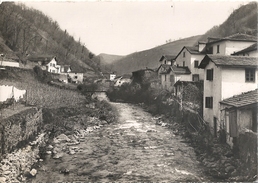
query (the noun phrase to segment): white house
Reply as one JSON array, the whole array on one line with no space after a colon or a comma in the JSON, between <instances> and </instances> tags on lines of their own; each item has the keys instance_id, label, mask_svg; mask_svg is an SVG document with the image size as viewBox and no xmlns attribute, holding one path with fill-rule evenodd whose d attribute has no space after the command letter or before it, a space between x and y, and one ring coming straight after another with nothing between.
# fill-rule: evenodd
<instances>
[{"instance_id":1,"label":"white house","mask_svg":"<svg viewBox=\"0 0 258 183\"><path fill-rule=\"evenodd\" d=\"M244 49L252 45L257 42L257 37L248 35L246 34L236 34L223 38L220 39L216 38L217 39L212 38L208 38L208 43L206 43L206 48L204 49L206 53L210 54L219 55L230 55L234 53Z\"/></svg>"},{"instance_id":2,"label":"white house","mask_svg":"<svg viewBox=\"0 0 258 183\"><path fill-rule=\"evenodd\" d=\"M205 54L199 52L199 47L194 47L184 46L178 54L175 59L176 59L176 63L177 67L188 67L191 73L187 79L182 81L196 81L203 80L203 70L198 68L199 65L201 60L204 58ZM201 45L201 43L198 44Z\"/></svg>"},{"instance_id":3,"label":"white house","mask_svg":"<svg viewBox=\"0 0 258 183\"><path fill-rule=\"evenodd\" d=\"M46 65L46 69L48 72L55 73L60 73L61 71L61 66L59 65L57 65L57 61L55 56L54 58L52 58L49 62L44 65Z\"/></svg>"},{"instance_id":4,"label":"white house","mask_svg":"<svg viewBox=\"0 0 258 183\"><path fill-rule=\"evenodd\" d=\"M252 90L256 89L258 84L257 77L258 71L257 64L258 58L253 57L233 56L211 55L209 54L204 57L199 66L199 68L204 69L205 76L204 83L204 94L203 99L204 103L203 112L203 117L205 121L209 123L214 135L216 136L220 125L221 125L220 110L219 102L227 98Z\"/></svg>"}]
</instances>

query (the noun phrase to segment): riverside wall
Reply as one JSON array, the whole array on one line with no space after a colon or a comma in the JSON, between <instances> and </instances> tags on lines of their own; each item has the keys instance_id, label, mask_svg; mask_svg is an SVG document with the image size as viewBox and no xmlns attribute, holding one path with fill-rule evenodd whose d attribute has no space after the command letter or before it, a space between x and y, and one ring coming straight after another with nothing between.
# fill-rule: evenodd
<instances>
[{"instance_id":1,"label":"riverside wall","mask_svg":"<svg viewBox=\"0 0 258 183\"><path fill-rule=\"evenodd\" d=\"M13 152L15 149L23 147L30 141L34 139L40 130L42 126L43 122L42 113L42 109L34 108L30 108L4 119L1 120L0 125L0 159L4 154Z\"/></svg>"}]
</instances>

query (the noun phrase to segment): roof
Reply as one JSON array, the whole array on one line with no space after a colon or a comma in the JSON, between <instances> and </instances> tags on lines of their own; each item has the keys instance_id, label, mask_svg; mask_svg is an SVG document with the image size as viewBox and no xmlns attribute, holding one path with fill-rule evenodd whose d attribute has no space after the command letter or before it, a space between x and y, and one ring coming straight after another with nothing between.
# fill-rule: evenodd
<instances>
[{"instance_id":1,"label":"roof","mask_svg":"<svg viewBox=\"0 0 258 183\"><path fill-rule=\"evenodd\" d=\"M249 92L243 93L239 95L234 96L226 99L220 102L222 104L231 105L229 106L237 107L241 107L249 105L258 103L258 89L250 91Z\"/></svg>"},{"instance_id":2,"label":"roof","mask_svg":"<svg viewBox=\"0 0 258 183\"><path fill-rule=\"evenodd\" d=\"M208 62L212 62L217 66L224 66L233 67L250 68L257 68L258 59L257 57L239 56L233 56L215 55L207 54L203 59L198 67L203 69L210 63Z\"/></svg>"},{"instance_id":3,"label":"roof","mask_svg":"<svg viewBox=\"0 0 258 183\"><path fill-rule=\"evenodd\" d=\"M165 58L167 59L165 60L172 61L177 57L174 55L162 55L162 56L159 61L161 61Z\"/></svg>"},{"instance_id":4,"label":"roof","mask_svg":"<svg viewBox=\"0 0 258 183\"><path fill-rule=\"evenodd\" d=\"M172 71L176 74L191 74L191 73L188 67L182 67L174 66L175 65L171 66Z\"/></svg>"},{"instance_id":5,"label":"roof","mask_svg":"<svg viewBox=\"0 0 258 183\"><path fill-rule=\"evenodd\" d=\"M192 47L188 46L184 46L181 50L176 56L174 59L178 59L177 58L185 48L189 53L194 54L203 54L200 52L199 51L197 46Z\"/></svg>"},{"instance_id":6,"label":"roof","mask_svg":"<svg viewBox=\"0 0 258 183\"><path fill-rule=\"evenodd\" d=\"M214 38L214 40L207 43L208 44L212 44L218 42L229 40L230 41L246 41L257 42L257 37L255 36L253 36L245 34L238 33L227 37L226 37L219 39L218 38Z\"/></svg>"},{"instance_id":7,"label":"roof","mask_svg":"<svg viewBox=\"0 0 258 183\"><path fill-rule=\"evenodd\" d=\"M257 43L255 43L246 48L237 52L236 52L231 55L236 55L249 52L253 51L257 51Z\"/></svg>"},{"instance_id":8,"label":"roof","mask_svg":"<svg viewBox=\"0 0 258 183\"><path fill-rule=\"evenodd\" d=\"M171 70L171 65L163 64L162 63L158 69L158 70L162 68L164 69L159 73L162 74L168 74Z\"/></svg>"}]
</instances>

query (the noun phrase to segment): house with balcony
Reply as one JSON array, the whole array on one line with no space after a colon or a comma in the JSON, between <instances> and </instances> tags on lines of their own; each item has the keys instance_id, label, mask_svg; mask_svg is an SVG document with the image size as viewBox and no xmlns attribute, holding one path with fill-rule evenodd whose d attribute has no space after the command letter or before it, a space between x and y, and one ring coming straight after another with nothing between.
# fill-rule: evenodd
<instances>
[{"instance_id":1,"label":"house with balcony","mask_svg":"<svg viewBox=\"0 0 258 183\"><path fill-rule=\"evenodd\" d=\"M199 66L200 69L203 69L204 73L204 78L203 109L203 117L206 122L208 122L214 136L217 136L218 129L222 128L225 123L221 117L220 102L235 95L236 95L256 89L258 83L257 78L258 70L257 65L258 59L257 57L239 56L215 55L207 54L202 60Z\"/></svg>"}]
</instances>

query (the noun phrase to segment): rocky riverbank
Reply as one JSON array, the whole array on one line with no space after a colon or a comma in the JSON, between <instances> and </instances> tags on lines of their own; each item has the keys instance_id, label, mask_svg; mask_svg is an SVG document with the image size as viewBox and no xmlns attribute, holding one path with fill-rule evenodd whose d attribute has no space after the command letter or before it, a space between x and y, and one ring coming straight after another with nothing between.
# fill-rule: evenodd
<instances>
[{"instance_id":1,"label":"rocky riverbank","mask_svg":"<svg viewBox=\"0 0 258 183\"><path fill-rule=\"evenodd\" d=\"M12 183L13 182L23 182L27 180L27 178L36 176L37 172L37 170L33 168L33 165L38 162L42 161L44 160L40 158L40 148L45 145L45 143L48 139L48 135L45 133L41 133L43 134L38 135L35 141L31 142L30 143L30 144L23 148L17 150L11 153L5 155L5 156L2 160L0 166L0 182Z\"/></svg>"}]
</instances>

